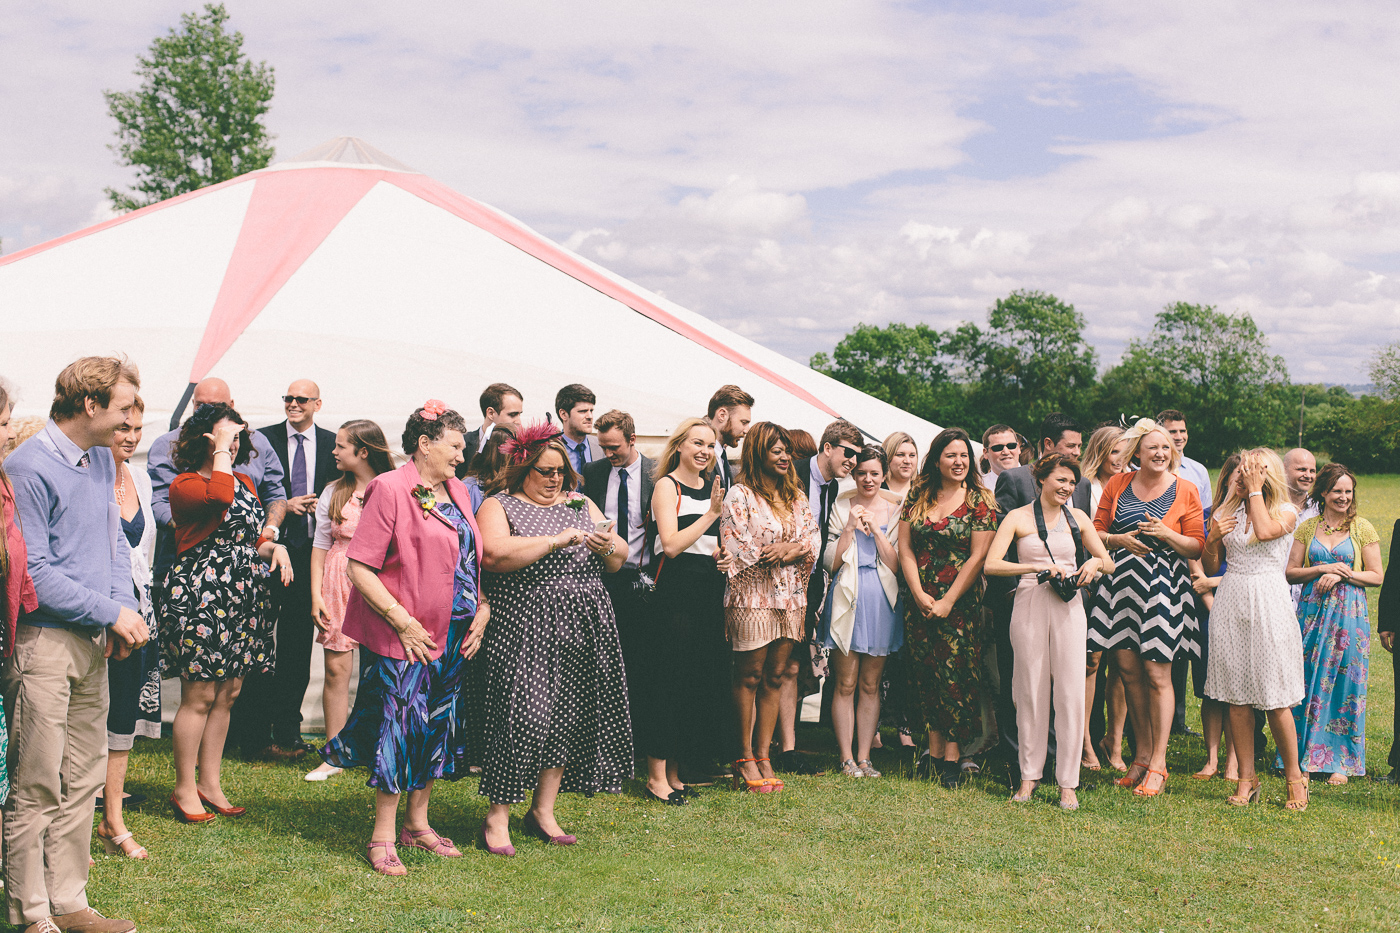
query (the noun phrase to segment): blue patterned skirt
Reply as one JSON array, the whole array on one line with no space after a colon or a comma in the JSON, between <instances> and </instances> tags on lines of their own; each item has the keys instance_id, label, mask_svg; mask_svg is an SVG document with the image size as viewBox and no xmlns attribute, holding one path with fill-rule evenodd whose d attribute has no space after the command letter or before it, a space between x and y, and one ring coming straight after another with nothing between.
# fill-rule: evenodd
<instances>
[{"instance_id":1,"label":"blue patterned skirt","mask_svg":"<svg viewBox=\"0 0 1400 933\"><path fill-rule=\"evenodd\" d=\"M442 778L455 780L468 774L466 747L467 730L459 698L470 662L460 656L460 648L472 621L468 618L451 622L443 654L435 662L416 663L380 656L361 645L361 671L355 706L343 730L322 749L324 762L340 768L367 767L371 773L367 785L393 795L423 788L430 781Z\"/></svg>"}]
</instances>

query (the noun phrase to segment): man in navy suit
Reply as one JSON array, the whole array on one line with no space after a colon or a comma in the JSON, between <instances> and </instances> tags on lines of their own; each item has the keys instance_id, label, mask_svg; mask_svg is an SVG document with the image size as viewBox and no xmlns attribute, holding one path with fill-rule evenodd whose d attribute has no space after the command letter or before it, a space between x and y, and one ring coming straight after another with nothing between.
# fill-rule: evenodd
<instances>
[{"instance_id":1,"label":"man in navy suit","mask_svg":"<svg viewBox=\"0 0 1400 933\"><path fill-rule=\"evenodd\" d=\"M518 390L507 384L499 382L487 386L480 395L479 404L483 417L482 427L464 435L464 460L457 468L456 474L459 479L465 478L470 471L473 459L484 447L495 428L500 426L517 427L523 413L523 398Z\"/></svg>"},{"instance_id":2,"label":"man in navy suit","mask_svg":"<svg viewBox=\"0 0 1400 933\"><path fill-rule=\"evenodd\" d=\"M1395 674L1395 683L1400 683L1400 653L1396 653L1396 633L1400 628L1400 570L1396 570L1396 561L1400 556L1400 521L1396 521L1392 535L1390 559L1386 566L1385 576L1379 597L1377 625L1379 642L1384 650L1390 653ZM1395 705L1392 743L1388 758L1389 773L1381 776L1379 767L1374 770L1375 780L1390 784L1400 784L1400 701Z\"/></svg>"},{"instance_id":3,"label":"man in navy suit","mask_svg":"<svg viewBox=\"0 0 1400 933\"><path fill-rule=\"evenodd\" d=\"M644 646L650 620L648 607L637 587L640 575L648 563L645 547L647 521L654 484L655 461L643 455L635 445L635 422L629 414L613 409L597 419L598 441L605 458L588 463L583 470L583 493L597 505L607 519L615 521L617 534L628 542L628 554L621 569L603 577L614 608L627 677L630 708L635 721L642 698L636 694L640 676L651 673Z\"/></svg>"},{"instance_id":4,"label":"man in navy suit","mask_svg":"<svg viewBox=\"0 0 1400 933\"><path fill-rule=\"evenodd\" d=\"M286 513L279 532L279 542L285 545L291 558L294 576L292 584L272 590L276 624L276 661L273 675L248 675L234 708L229 741L240 745L246 754L282 759L301 758L312 748L301 739L301 705L309 683L315 629L311 611L310 559L315 529L315 509L320 492L339 475L334 458L335 434L313 424L322 403L318 385L305 379L292 382L283 398L287 420L258 430L276 455L283 472Z\"/></svg>"}]
</instances>

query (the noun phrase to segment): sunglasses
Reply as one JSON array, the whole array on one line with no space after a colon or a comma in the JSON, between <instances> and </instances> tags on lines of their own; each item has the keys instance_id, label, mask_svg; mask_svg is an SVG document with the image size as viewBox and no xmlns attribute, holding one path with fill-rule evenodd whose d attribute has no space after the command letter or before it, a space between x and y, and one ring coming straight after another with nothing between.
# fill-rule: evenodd
<instances>
[{"instance_id":1,"label":"sunglasses","mask_svg":"<svg viewBox=\"0 0 1400 933\"><path fill-rule=\"evenodd\" d=\"M299 405L305 405L311 401L319 400L319 397L310 397L300 396L284 395L282 399L286 405L294 402Z\"/></svg>"},{"instance_id":2,"label":"sunglasses","mask_svg":"<svg viewBox=\"0 0 1400 933\"><path fill-rule=\"evenodd\" d=\"M543 477L548 478L563 477L569 469L565 467L544 468L536 466L531 469Z\"/></svg>"},{"instance_id":3,"label":"sunglasses","mask_svg":"<svg viewBox=\"0 0 1400 933\"><path fill-rule=\"evenodd\" d=\"M843 459L848 459L855 458L860 452L858 448L847 446L843 444L839 448L843 454Z\"/></svg>"},{"instance_id":4,"label":"sunglasses","mask_svg":"<svg viewBox=\"0 0 1400 933\"><path fill-rule=\"evenodd\" d=\"M994 453L998 453L1004 450L1016 450L1020 447L1018 442L1009 442L1009 443L990 445L988 449Z\"/></svg>"}]
</instances>

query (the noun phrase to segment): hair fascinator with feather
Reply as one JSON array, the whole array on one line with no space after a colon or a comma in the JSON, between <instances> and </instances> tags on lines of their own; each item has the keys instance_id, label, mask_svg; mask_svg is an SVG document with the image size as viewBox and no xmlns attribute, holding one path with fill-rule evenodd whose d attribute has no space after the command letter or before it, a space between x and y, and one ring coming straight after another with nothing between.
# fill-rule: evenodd
<instances>
[{"instance_id":1,"label":"hair fascinator with feather","mask_svg":"<svg viewBox=\"0 0 1400 933\"><path fill-rule=\"evenodd\" d=\"M536 422L518 430L515 436L503 441L498 449L506 456L512 465L518 465L527 461L542 447L562 435L562 431L550 424L543 422Z\"/></svg>"}]
</instances>

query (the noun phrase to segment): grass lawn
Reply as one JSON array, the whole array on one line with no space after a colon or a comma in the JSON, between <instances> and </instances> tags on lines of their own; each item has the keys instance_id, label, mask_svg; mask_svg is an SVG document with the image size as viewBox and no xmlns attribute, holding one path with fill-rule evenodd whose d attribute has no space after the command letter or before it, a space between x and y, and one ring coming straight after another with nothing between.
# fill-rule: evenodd
<instances>
[{"instance_id":1,"label":"grass lawn","mask_svg":"<svg viewBox=\"0 0 1400 933\"><path fill-rule=\"evenodd\" d=\"M642 801L638 784L621 797L561 797L560 822L582 840L572 849L552 848L514 833L520 855L502 860L470 847L486 808L473 779L439 786L434 802L434 823L463 846L465 858L443 862L423 853L405 854L409 877L389 880L372 873L362 855L371 820L372 795L354 771L324 784L305 784L302 767L227 762L224 788L250 815L201 827L178 825L161 803L174 785L169 741L137 743L128 788L150 794L153 802L128 813L128 825L153 854L145 863L96 854L89 897L106 914L136 918L142 931L420 931L569 929L586 931L1043 930L1355 931L1400 929L1400 789L1357 779L1340 789L1314 785L1313 804L1303 815L1283 811L1283 779L1264 777L1265 805L1235 810L1223 802L1234 785L1190 779L1205 755L1200 738L1172 742L1168 793L1147 801L1105 783L1082 794L1079 813L1060 812L1056 788L1044 788L1030 806L1011 806L1005 788L983 778L953 792L912 780L896 752L875 753L885 779L852 781L836 775L791 779L782 795L745 795L714 787L684 811ZM1368 714L1368 769L1385 772L1394 695L1390 658L1374 640ZM1400 476L1362 478L1359 509L1380 530L1384 555L1400 508ZM829 732L803 732L803 746L821 753L831 746Z\"/></svg>"}]
</instances>

